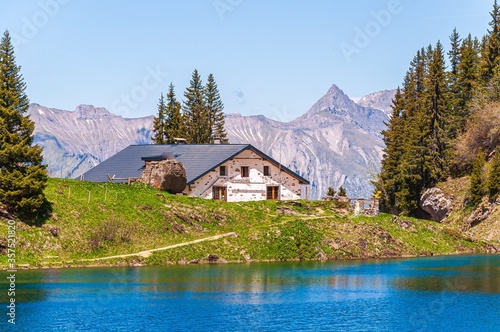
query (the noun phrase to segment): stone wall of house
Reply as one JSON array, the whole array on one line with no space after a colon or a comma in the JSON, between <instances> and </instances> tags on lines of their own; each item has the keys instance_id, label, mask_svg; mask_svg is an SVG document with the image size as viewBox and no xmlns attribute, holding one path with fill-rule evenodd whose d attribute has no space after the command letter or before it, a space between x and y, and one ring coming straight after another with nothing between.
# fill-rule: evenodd
<instances>
[{"instance_id":1,"label":"stone wall of house","mask_svg":"<svg viewBox=\"0 0 500 332\"><path fill-rule=\"evenodd\" d=\"M189 185L184 191L187 195L201 197L209 199L213 198L212 186L222 186L227 188L227 202L267 200L267 186L278 186L281 181L280 200L293 200L300 199L302 186L297 178L287 173L281 171L281 178L279 167L264 159L253 151L247 150L241 153L231 160L221 165L226 167L227 176L220 176L220 167L208 173L193 184ZM249 177L242 178L241 174L241 168L245 166L249 168ZM264 176L264 166L269 166L270 176Z\"/></svg>"}]
</instances>

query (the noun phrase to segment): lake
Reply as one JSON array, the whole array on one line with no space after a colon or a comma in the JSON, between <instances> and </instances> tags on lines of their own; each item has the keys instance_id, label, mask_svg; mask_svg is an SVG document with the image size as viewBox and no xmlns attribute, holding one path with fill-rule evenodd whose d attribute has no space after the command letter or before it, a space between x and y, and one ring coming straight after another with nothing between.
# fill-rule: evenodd
<instances>
[{"instance_id":1,"label":"lake","mask_svg":"<svg viewBox=\"0 0 500 332\"><path fill-rule=\"evenodd\" d=\"M323 331L500 331L500 255L485 255L481 256L461 256L384 260L204 265L36 270L19 270L16 275L16 321L15 329L7 322L8 284L4 277L1 284L2 317L1 330L34 331Z\"/></svg>"}]
</instances>

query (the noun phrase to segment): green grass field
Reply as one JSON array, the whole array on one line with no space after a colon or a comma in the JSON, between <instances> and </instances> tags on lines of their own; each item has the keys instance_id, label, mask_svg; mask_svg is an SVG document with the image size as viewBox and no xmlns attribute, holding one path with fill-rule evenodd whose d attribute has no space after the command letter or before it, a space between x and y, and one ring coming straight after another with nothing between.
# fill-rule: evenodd
<instances>
[{"instance_id":1,"label":"green grass field","mask_svg":"<svg viewBox=\"0 0 500 332\"><path fill-rule=\"evenodd\" d=\"M344 210L336 209L333 202L313 201L287 202L264 201L260 202L232 203L171 195L140 184L130 186L122 184L81 182L73 180L49 179L46 195L51 204L52 214L42 223L35 223L17 221L15 257L17 265L33 268L43 267L91 266L192 263L214 262L276 261L397 257L485 252L484 242L472 240L455 229L434 222L409 218L401 218L410 222L405 229L392 220L392 215L382 214L376 217L354 216ZM7 248L8 220L1 220L0 226L4 231L0 233L0 265L5 269L8 265ZM157 251L144 255L131 255L153 249L180 244L234 231L233 236ZM126 257L92 260L116 255L130 255Z\"/></svg>"}]
</instances>

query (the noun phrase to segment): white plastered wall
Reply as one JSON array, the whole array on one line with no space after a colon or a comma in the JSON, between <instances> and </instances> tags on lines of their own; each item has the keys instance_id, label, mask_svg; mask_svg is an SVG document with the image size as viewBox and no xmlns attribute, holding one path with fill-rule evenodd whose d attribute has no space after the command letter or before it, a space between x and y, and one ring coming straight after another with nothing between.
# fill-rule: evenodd
<instances>
[{"instance_id":1,"label":"white plastered wall","mask_svg":"<svg viewBox=\"0 0 500 332\"><path fill-rule=\"evenodd\" d=\"M227 195L226 199L228 202L251 201L266 200L266 190L267 186L278 186L281 182L280 191L280 200L296 200L301 198L301 185L299 181L296 177L281 170L281 176L279 167L264 159L256 153L250 150L246 150L220 166L226 166L227 176L219 176L220 168L211 171L187 187L184 192L191 196L201 197L209 199L213 199L213 186L221 186L227 188ZM241 175L241 168L245 166L249 167L249 177L243 178ZM270 176L264 176L264 166L269 166Z\"/></svg>"}]
</instances>

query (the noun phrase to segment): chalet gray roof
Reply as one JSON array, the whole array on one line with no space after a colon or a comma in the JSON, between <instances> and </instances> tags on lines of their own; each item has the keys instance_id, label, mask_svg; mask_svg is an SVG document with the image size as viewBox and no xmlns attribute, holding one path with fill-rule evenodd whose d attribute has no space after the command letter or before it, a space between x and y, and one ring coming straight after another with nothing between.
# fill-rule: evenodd
<instances>
[{"instance_id":1,"label":"chalet gray roof","mask_svg":"<svg viewBox=\"0 0 500 332\"><path fill-rule=\"evenodd\" d=\"M119 178L139 178L145 167L145 160L161 160L162 156L168 155L183 163L186 170L187 180L188 185L192 183L201 177L237 155L245 150L250 149L269 161L279 165L277 161L249 144L173 144L169 145L131 145L83 174L83 179L87 181L98 182L108 182L108 176ZM284 171L296 177L304 184L309 184L309 181L284 166L280 166Z\"/></svg>"}]
</instances>

